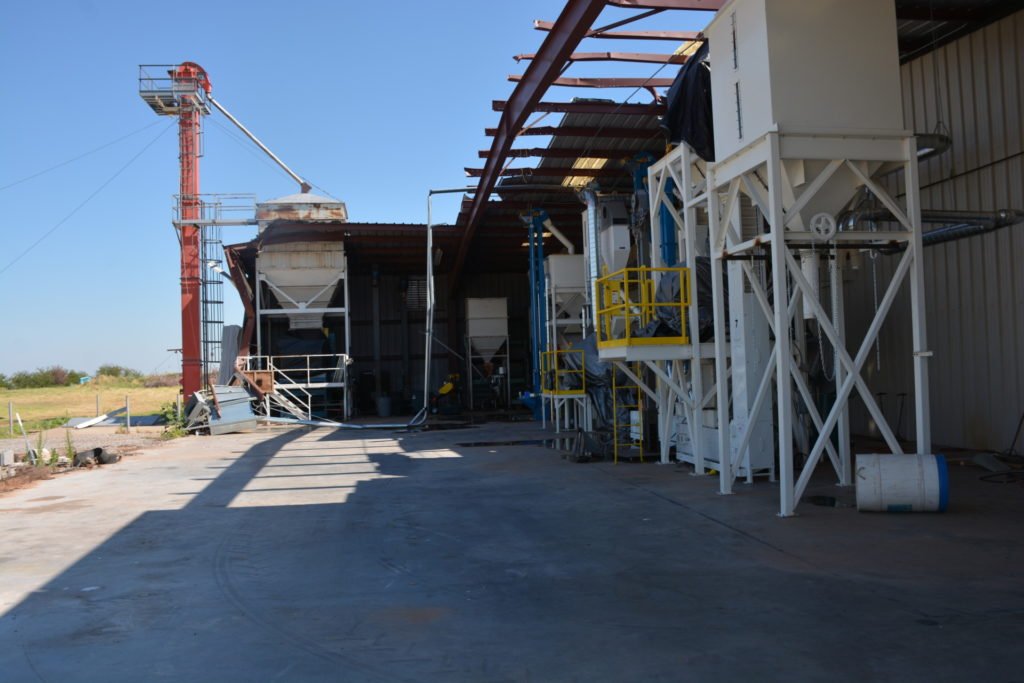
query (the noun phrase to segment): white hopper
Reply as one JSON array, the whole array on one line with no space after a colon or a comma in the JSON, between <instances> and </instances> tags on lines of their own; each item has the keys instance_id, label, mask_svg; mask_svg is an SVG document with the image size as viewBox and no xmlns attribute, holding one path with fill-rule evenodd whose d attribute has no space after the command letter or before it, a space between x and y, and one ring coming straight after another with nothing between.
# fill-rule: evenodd
<instances>
[{"instance_id":1,"label":"white hopper","mask_svg":"<svg viewBox=\"0 0 1024 683\"><path fill-rule=\"evenodd\" d=\"M617 199L608 199L602 198L598 206L599 245L600 258L606 273L616 272L626 267L630 252L629 214L624 201Z\"/></svg>"},{"instance_id":2,"label":"white hopper","mask_svg":"<svg viewBox=\"0 0 1024 683\"><path fill-rule=\"evenodd\" d=\"M759 144L766 133L782 133L780 147L786 178L781 186L786 213L833 159L824 140L831 136L858 136L865 140L864 158L872 158L870 138L889 139L905 135L902 104L895 4L890 0L814 0L728 0L705 30L711 49L714 132L716 160L721 165L750 146ZM855 194L861 182L849 168L841 167L788 224L789 229L806 230L813 215L824 212L834 217ZM882 164L862 165L861 169L869 178ZM870 49L865 49L864 36L872 36Z\"/></svg>"},{"instance_id":3,"label":"white hopper","mask_svg":"<svg viewBox=\"0 0 1024 683\"><path fill-rule=\"evenodd\" d=\"M323 313L301 312L305 309L327 308L345 273L345 255L342 241L324 242L296 242L266 245L261 250L257 260L257 270L263 277L283 309L297 311L288 315L290 329L319 329L323 324Z\"/></svg>"},{"instance_id":4,"label":"white hopper","mask_svg":"<svg viewBox=\"0 0 1024 683\"><path fill-rule=\"evenodd\" d=\"M549 256L545 260L545 270L547 285L553 293L557 310L568 318L577 320L581 318L582 309L585 303L586 280L585 273L585 264L583 255L558 254Z\"/></svg>"},{"instance_id":5,"label":"white hopper","mask_svg":"<svg viewBox=\"0 0 1024 683\"><path fill-rule=\"evenodd\" d=\"M508 334L508 325L507 302L506 298L466 298L466 332L473 354L481 357L486 362L491 362L497 352L507 340Z\"/></svg>"}]
</instances>

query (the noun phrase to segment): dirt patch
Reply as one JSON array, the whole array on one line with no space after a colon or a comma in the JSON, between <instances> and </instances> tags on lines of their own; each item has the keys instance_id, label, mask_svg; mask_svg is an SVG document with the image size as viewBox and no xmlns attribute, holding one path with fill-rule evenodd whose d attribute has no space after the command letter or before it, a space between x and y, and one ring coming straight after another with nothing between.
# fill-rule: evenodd
<instances>
[{"instance_id":1,"label":"dirt patch","mask_svg":"<svg viewBox=\"0 0 1024 683\"><path fill-rule=\"evenodd\" d=\"M30 514L35 514L59 511L67 511L91 507L91 505L83 500L70 500L62 502L22 508L19 508L20 511Z\"/></svg>"},{"instance_id":2,"label":"dirt patch","mask_svg":"<svg viewBox=\"0 0 1024 683\"><path fill-rule=\"evenodd\" d=\"M0 497L9 492L33 486L39 481L52 478L58 475L104 467L115 466L115 462L104 464L94 462L82 467L74 467L61 455L62 464L51 466L33 466L26 464L17 464L13 467L0 467ZM152 449L164 443L148 434L135 434L93 433L75 443L99 443L103 446L89 446L89 450L100 447L119 460L139 454L144 448ZM33 499L29 502L42 502L58 500L63 496L45 496ZM24 441L15 458L20 461L24 456ZM64 448L54 448L57 453L62 455ZM86 453L87 449L78 448L78 453Z\"/></svg>"},{"instance_id":3,"label":"dirt patch","mask_svg":"<svg viewBox=\"0 0 1024 683\"><path fill-rule=\"evenodd\" d=\"M49 468L45 467L40 467L26 466L18 469L16 473L0 481L0 494L32 486L39 481L53 478Z\"/></svg>"},{"instance_id":4,"label":"dirt patch","mask_svg":"<svg viewBox=\"0 0 1024 683\"><path fill-rule=\"evenodd\" d=\"M82 451L98 447L115 450L125 455L143 448L152 448L161 444L162 427L134 428L128 433L116 427L93 427L83 430L56 428L45 431L43 446L59 453L65 453L69 436L75 451ZM11 449L17 452L24 452L26 448L25 440L21 438L0 438L0 450ZM37 448L37 434L31 434L28 439L30 447Z\"/></svg>"}]
</instances>

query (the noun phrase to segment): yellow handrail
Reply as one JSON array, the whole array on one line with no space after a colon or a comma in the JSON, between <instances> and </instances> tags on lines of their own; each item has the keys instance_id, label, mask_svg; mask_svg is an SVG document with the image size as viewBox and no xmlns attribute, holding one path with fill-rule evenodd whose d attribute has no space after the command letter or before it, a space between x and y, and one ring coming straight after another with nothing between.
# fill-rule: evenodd
<instances>
[{"instance_id":1,"label":"yellow handrail","mask_svg":"<svg viewBox=\"0 0 1024 683\"><path fill-rule=\"evenodd\" d=\"M599 301L597 313L597 345L604 348L631 345L690 344L686 328L686 310L690 304L690 290L689 269L682 267L635 267L625 268L600 278L596 282ZM677 308L682 330L679 335L664 337L637 337L635 332L657 318L658 312ZM656 301L655 273L663 277L670 273L677 273L679 280L679 300Z\"/></svg>"},{"instance_id":2,"label":"yellow handrail","mask_svg":"<svg viewBox=\"0 0 1024 683\"><path fill-rule=\"evenodd\" d=\"M544 394L560 396L574 396L583 395L586 389L585 356L582 349L567 349L563 350L553 350L542 352L541 367L541 387ZM569 367L566 361L570 356L576 356L578 360L578 368ZM567 380L577 377L579 386L574 388L566 388Z\"/></svg>"}]
</instances>

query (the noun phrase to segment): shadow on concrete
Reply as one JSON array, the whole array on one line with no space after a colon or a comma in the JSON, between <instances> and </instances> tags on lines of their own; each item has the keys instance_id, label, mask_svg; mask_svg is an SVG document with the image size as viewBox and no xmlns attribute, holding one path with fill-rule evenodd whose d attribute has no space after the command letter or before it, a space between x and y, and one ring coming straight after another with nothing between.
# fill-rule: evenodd
<instances>
[{"instance_id":1,"label":"shadow on concrete","mask_svg":"<svg viewBox=\"0 0 1024 683\"><path fill-rule=\"evenodd\" d=\"M1011 680L1017 670L1015 645L1023 635L1022 592L933 576L875 577L829 565L723 524L701 510L701 500L681 503L673 475L664 469L572 466L540 447L458 448L453 435L291 431L271 437L236 457L181 509L142 514L0 619L0 679L14 681L394 681L963 680L966 673L983 680ZM312 485L250 487L267 479L287 481L289 465L335 459L339 471ZM334 490L343 502L289 504L323 494ZM262 492L272 494L275 504L238 506L240 501L261 499ZM878 563L899 563L901 557L876 557Z\"/></svg>"}]
</instances>

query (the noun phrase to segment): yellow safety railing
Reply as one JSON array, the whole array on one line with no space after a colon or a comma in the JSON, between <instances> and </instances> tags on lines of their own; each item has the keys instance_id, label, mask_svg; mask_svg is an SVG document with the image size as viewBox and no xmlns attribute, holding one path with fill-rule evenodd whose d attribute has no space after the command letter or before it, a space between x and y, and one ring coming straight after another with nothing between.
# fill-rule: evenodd
<instances>
[{"instance_id":1,"label":"yellow safety railing","mask_svg":"<svg viewBox=\"0 0 1024 683\"><path fill-rule=\"evenodd\" d=\"M585 371L585 357L582 349L570 349L566 350L552 350L541 353L541 386L543 394L557 396L579 396L585 393L586 378ZM570 367L566 360L573 355L577 360L578 368ZM570 383L575 388L566 388ZM568 382L574 378L576 382Z\"/></svg>"},{"instance_id":2,"label":"yellow safety railing","mask_svg":"<svg viewBox=\"0 0 1024 683\"><path fill-rule=\"evenodd\" d=\"M690 303L690 290L689 269L682 267L638 267L622 269L598 279L596 283L600 307L597 312L597 345L602 348L636 345L689 344L689 339L686 329L686 310ZM676 336L642 337L636 336L636 332L658 317L659 312L663 312L675 308L681 322L681 334ZM655 275L673 273L679 273L679 300L656 302Z\"/></svg>"}]
</instances>

